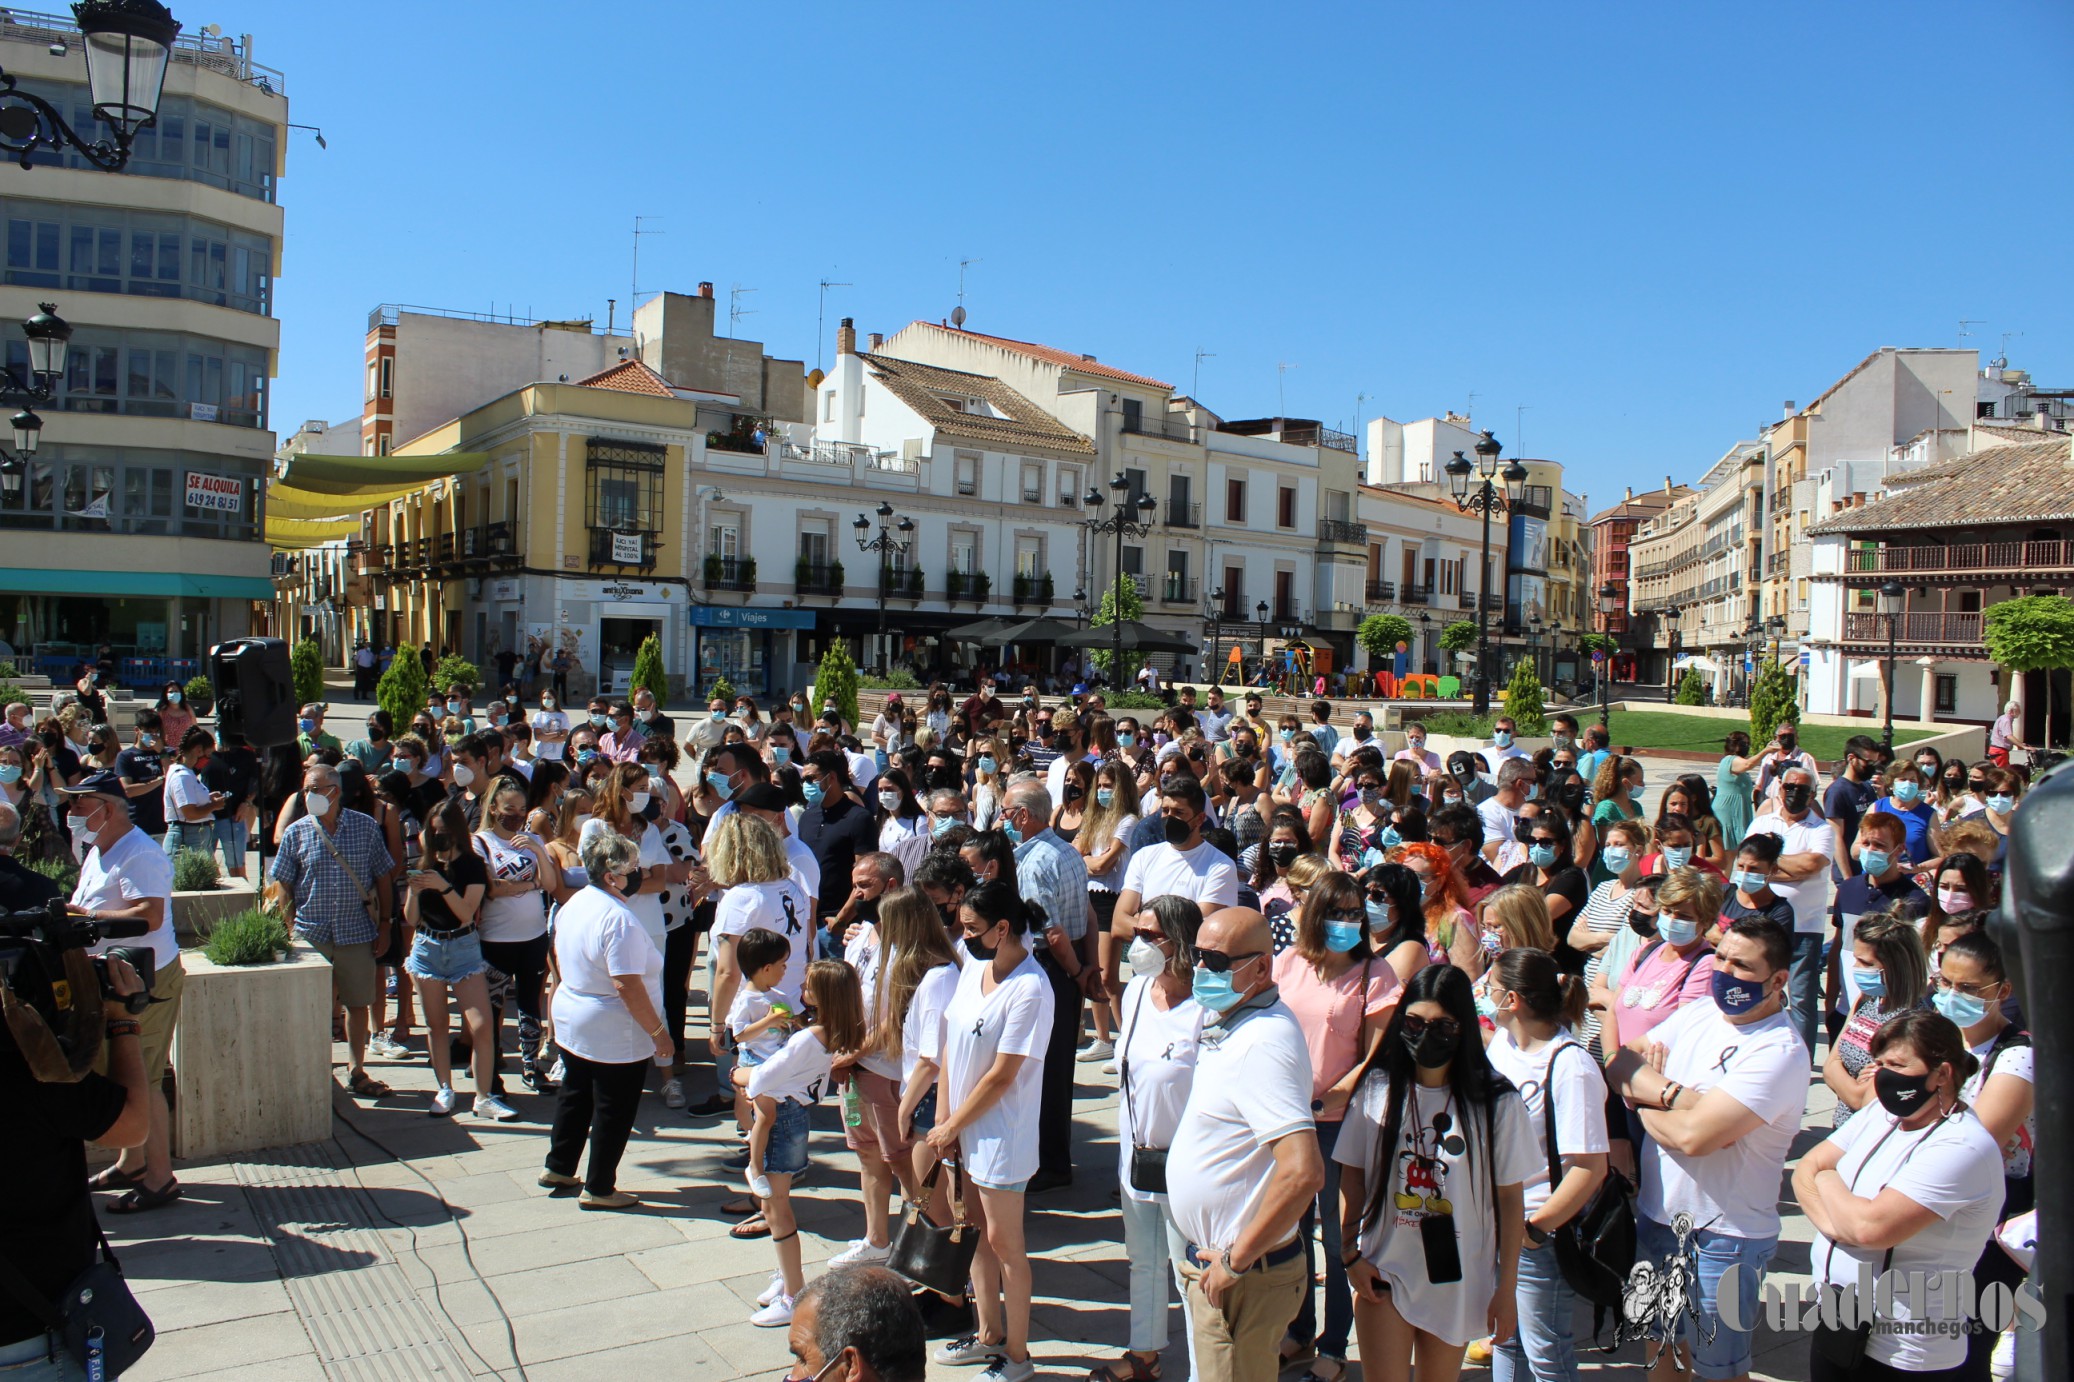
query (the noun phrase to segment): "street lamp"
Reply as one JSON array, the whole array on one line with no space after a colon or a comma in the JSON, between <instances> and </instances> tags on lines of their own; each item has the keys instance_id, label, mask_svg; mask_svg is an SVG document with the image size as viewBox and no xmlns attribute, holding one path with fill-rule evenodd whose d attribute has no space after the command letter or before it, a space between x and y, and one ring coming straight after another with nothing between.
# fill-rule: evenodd
<instances>
[{"instance_id":1,"label":"street lamp","mask_svg":"<svg viewBox=\"0 0 2074 1382\"><path fill-rule=\"evenodd\" d=\"M1421 609L1418 614L1420 633L1418 664L1418 671L1423 674L1429 660L1431 615L1426 611Z\"/></svg>"},{"instance_id":2,"label":"street lamp","mask_svg":"<svg viewBox=\"0 0 2074 1382\"><path fill-rule=\"evenodd\" d=\"M903 516L895 527L900 536L894 537L888 532L888 523L895 511L889 502L881 502L876 509L878 534L875 539L869 536L873 523L861 512L852 524L858 534L857 544L861 551L877 553L879 560L878 600L878 640L881 671L890 665L890 659L885 654L885 641L887 633L886 604L890 555L895 553L904 554L911 549L915 525L912 519Z\"/></svg>"},{"instance_id":3,"label":"street lamp","mask_svg":"<svg viewBox=\"0 0 2074 1382\"><path fill-rule=\"evenodd\" d=\"M1667 630L1668 661L1666 682L1667 694L1676 687L1678 676L1677 663L1681 645L1681 635L1680 622L1684 611L1679 606L1672 605L1665 607L1664 614Z\"/></svg>"},{"instance_id":4,"label":"street lamp","mask_svg":"<svg viewBox=\"0 0 2074 1382\"><path fill-rule=\"evenodd\" d=\"M1600 728L1610 731L1610 694L1611 650L1602 647L1594 650L1595 676L1599 684L1600 716ZM1608 580L1598 591L1598 605L1609 634L1612 616L1619 611L1621 592L1615 584Z\"/></svg>"},{"instance_id":5,"label":"street lamp","mask_svg":"<svg viewBox=\"0 0 2074 1382\"><path fill-rule=\"evenodd\" d=\"M1127 537L1144 539L1152 530L1151 516L1158 503L1149 493L1140 494L1134 503L1129 498L1131 483L1126 475L1119 473L1110 482L1116 508L1108 517L1084 519L1082 525L1092 535L1115 534L1116 552L1112 588L1116 617L1113 621L1113 637L1111 673L1112 683L1121 686L1123 673L1121 584L1125 575L1122 567L1124 542ZM1090 512L1098 513L1106 501L1099 488L1090 487L1083 499Z\"/></svg>"},{"instance_id":6,"label":"street lamp","mask_svg":"<svg viewBox=\"0 0 2074 1382\"><path fill-rule=\"evenodd\" d=\"M1221 672L1218 655L1221 650L1221 611L1224 598L1223 587L1217 587L1206 595L1203 614L1205 640L1210 644L1210 658L1205 667L1205 680L1221 686Z\"/></svg>"},{"instance_id":7,"label":"street lamp","mask_svg":"<svg viewBox=\"0 0 2074 1382\"><path fill-rule=\"evenodd\" d=\"M1531 656L1533 660L1537 679L1546 681L1540 656L1540 649L1543 630L1543 623L1538 613L1530 615L1528 619L1528 629Z\"/></svg>"},{"instance_id":8,"label":"street lamp","mask_svg":"<svg viewBox=\"0 0 2074 1382\"><path fill-rule=\"evenodd\" d=\"M38 150L71 147L96 168L112 172L126 167L136 132L155 121L179 23L158 0L81 0L72 7L82 33L89 92L94 116L111 129L111 135L92 142L69 126L59 108L41 97L18 89L15 77L0 73L0 147L27 170Z\"/></svg>"},{"instance_id":9,"label":"street lamp","mask_svg":"<svg viewBox=\"0 0 2074 1382\"><path fill-rule=\"evenodd\" d=\"M1893 741L1894 675L1896 652L1897 625L1906 603L1906 589L1897 581L1889 580L1879 585L1878 592L1880 609L1886 620L1887 650L1883 668L1884 712L1882 747L1891 753Z\"/></svg>"},{"instance_id":10,"label":"street lamp","mask_svg":"<svg viewBox=\"0 0 2074 1382\"><path fill-rule=\"evenodd\" d=\"M1088 596L1085 588L1078 588L1074 595L1076 619L1076 627L1085 627L1090 616L1088 606Z\"/></svg>"},{"instance_id":11,"label":"street lamp","mask_svg":"<svg viewBox=\"0 0 2074 1382\"><path fill-rule=\"evenodd\" d=\"M1269 607L1266 601L1262 600L1255 606L1260 629L1261 645L1261 661L1260 665L1261 675L1266 676L1268 669L1268 625Z\"/></svg>"},{"instance_id":12,"label":"street lamp","mask_svg":"<svg viewBox=\"0 0 2074 1382\"><path fill-rule=\"evenodd\" d=\"M27 341L28 371L26 376L11 365L0 366L0 399L28 404L10 420L15 450L11 453L0 447L0 491L11 497L19 492L28 459L36 452L43 422L32 406L51 399L66 369L68 345L74 329L56 313L54 303L41 303L39 312L23 321L22 329Z\"/></svg>"},{"instance_id":13,"label":"street lamp","mask_svg":"<svg viewBox=\"0 0 2074 1382\"><path fill-rule=\"evenodd\" d=\"M1478 634L1474 698L1474 712L1480 716L1489 712L1490 696L1488 661L1488 618L1490 599L1490 574L1491 520L1493 513L1509 511L1520 503L1528 471L1517 460L1503 467L1503 488L1492 484L1500 475L1498 460L1502 447L1487 428L1473 447L1477 459L1471 463L1459 449L1445 467L1454 500L1460 513L1480 512L1483 518L1477 616Z\"/></svg>"}]
</instances>

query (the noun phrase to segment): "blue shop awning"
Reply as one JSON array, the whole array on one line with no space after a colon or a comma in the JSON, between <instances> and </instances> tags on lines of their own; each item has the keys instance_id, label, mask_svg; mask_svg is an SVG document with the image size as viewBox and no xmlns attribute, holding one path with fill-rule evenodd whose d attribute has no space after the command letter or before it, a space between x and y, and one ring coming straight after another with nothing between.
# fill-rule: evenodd
<instances>
[{"instance_id":1,"label":"blue shop awning","mask_svg":"<svg viewBox=\"0 0 2074 1382\"><path fill-rule=\"evenodd\" d=\"M269 577L152 572L0 568L0 594L39 594L242 599L272 601L276 593Z\"/></svg>"}]
</instances>

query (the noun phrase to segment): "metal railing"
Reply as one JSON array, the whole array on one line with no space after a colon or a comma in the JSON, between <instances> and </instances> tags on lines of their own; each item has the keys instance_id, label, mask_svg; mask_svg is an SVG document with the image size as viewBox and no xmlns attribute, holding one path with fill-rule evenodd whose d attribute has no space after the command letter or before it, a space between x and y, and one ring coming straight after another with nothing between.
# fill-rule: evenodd
<instances>
[{"instance_id":1,"label":"metal railing","mask_svg":"<svg viewBox=\"0 0 2074 1382\"><path fill-rule=\"evenodd\" d=\"M1013 579L1012 590L1012 601L1018 606L1031 603L1050 604L1054 598L1054 581L1050 573L1038 575L1017 574ZM1145 578L1141 575L1133 578L1140 582ZM1144 591L1142 583L1140 589L1141 596Z\"/></svg>"},{"instance_id":2,"label":"metal railing","mask_svg":"<svg viewBox=\"0 0 2074 1382\"><path fill-rule=\"evenodd\" d=\"M795 564L795 585L798 592L805 593L840 594L843 586L843 568L841 562L816 562L801 560Z\"/></svg>"},{"instance_id":3,"label":"metal railing","mask_svg":"<svg viewBox=\"0 0 2074 1382\"><path fill-rule=\"evenodd\" d=\"M1320 446L1358 455L1358 439L1352 434L1345 433L1316 424L1285 426L1279 434L1279 440L1287 444Z\"/></svg>"},{"instance_id":4,"label":"metal railing","mask_svg":"<svg viewBox=\"0 0 2074 1382\"><path fill-rule=\"evenodd\" d=\"M1894 641L1901 645L1979 645L1982 637L1984 617L1980 612L1913 612L1890 616L1875 612L1845 614L1843 637L1848 642L1881 644L1888 640L1888 619L1894 620Z\"/></svg>"},{"instance_id":5,"label":"metal railing","mask_svg":"<svg viewBox=\"0 0 2074 1382\"><path fill-rule=\"evenodd\" d=\"M780 460L838 468L851 469L861 460L866 460L873 454L871 448L843 443L815 442L807 446L785 441L780 448Z\"/></svg>"},{"instance_id":6,"label":"metal railing","mask_svg":"<svg viewBox=\"0 0 2074 1382\"><path fill-rule=\"evenodd\" d=\"M1402 603L1409 605L1425 605L1431 602L1433 594L1432 586L1410 583L1403 585Z\"/></svg>"},{"instance_id":7,"label":"metal railing","mask_svg":"<svg viewBox=\"0 0 2074 1382\"><path fill-rule=\"evenodd\" d=\"M752 557L708 557L704 569L704 584L710 589L733 591L753 591L756 587L756 560Z\"/></svg>"},{"instance_id":8,"label":"metal railing","mask_svg":"<svg viewBox=\"0 0 2074 1382\"><path fill-rule=\"evenodd\" d=\"M1395 584L1387 580L1368 580L1365 584L1365 598L1371 602L1390 602L1395 600Z\"/></svg>"},{"instance_id":9,"label":"metal railing","mask_svg":"<svg viewBox=\"0 0 2074 1382\"><path fill-rule=\"evenodd\" d=\"M1197 429L1184 418L1171 414L1132 414L1127 412L1123 414L1122 431L1128 434L1157 437L1184 442L1195 441Z\"/></svg>"},{"instance_id":10,"label":"metal railing","mask_svg":"<svg viewBox=\"0 0 2074 1382\"><path fill-rule=\"evenodd\" d=\"M1846 572L1852 574L1919 573L2035 573L2042 570L2063 570L2074 568L2074 542L2059 540L1965 542L1950 545L1888 546L1880 549L1854 548L1847 552Z\"/></svg>"},{"instance_id":11,"label":"metal railing","mask_svg":"<svg viewBox=\"0 0 2074 1382\"><path fill-rule=\"evenodd\" d=\"M1277 602L1272 617L1272 622L1292 624L1301 624L1304 620L1303 606L1298 601L1290 601L1286 603Z\"/></svg>"},{"instance_id":12,"label":"metal railing","mask_svg":"<svg viewBox=\"0 0 2074 1382\"><path fill-rule=\"evenodd\" d=\"M1175 501L1170 499L1165 505L1165 524L1169 527L1195 529L1201 526L1202 504L1193 502Z\"/></svg>"},{"instance_id":13,"label":"metal railing","mask_svg":"<svg viewBox=\"0 0 2074 1382\"><path fill-rule=\"evenodd\" d=\"M266 94L286 96L284 76L279 70L252 62L231 39L184 33L173 40L172 61L212 71L254 86ZM74 18L9 8L0 11L0 41L12 40L47 45L55 41L80 43L82 31Z\"/></svg>"},{"instance_id":14,"label":"metal railing","mask_svg":"<svg viewBox=\"0 0 2074 1382\"><path fill-rule=\"evenodd\" d=\"M1159 597L1162 603L1180 603L1193 604L1198 598L1199 582L1198 578L1169 573L1162 579Z\"/></svg>"},{"instance_id":15,"label":"metal railing","mask_svg":"<svg viewBox=\"0 0 2074 1382\"><path fill-rule=\"evenodd\" d=\"M877 451L869 453L865 469L886 473L914 475L919 473L920 461L918 457L913 457L890 451Z\"/></svg>"},{"instance_id":16,"label":"metal railing","mask_svg":"<svg viewBox=\"0 0 2074 1382\"><path fill-rule=\"evenodd\" d=\"M1322 543L1346 544L1366 546L1368 539L1367 525L1344 520L1325 518L1318 521L1318 540Z\"/></svg>"}]
</instances>

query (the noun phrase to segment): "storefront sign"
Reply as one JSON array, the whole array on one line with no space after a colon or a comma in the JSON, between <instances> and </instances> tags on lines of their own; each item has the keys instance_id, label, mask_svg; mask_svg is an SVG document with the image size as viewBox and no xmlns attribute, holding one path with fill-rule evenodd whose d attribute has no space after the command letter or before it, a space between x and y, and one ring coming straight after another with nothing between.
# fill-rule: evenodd
<instances>
[{"instance_id":1,"label":"storefront sign","mask_svg":"<svg viewBox=\"0 0 2074 1382\"><path fill-rule=\"evenodd\" d=\"M515 579L499 579L491 582L489 596L491 600L501 602L522 602L521 582Z\"/></svg>"},{"instance_id":2,"label":"storefront sign","mask_svg":"<svg viewBox=\"0 0 2074 1382\"><path fill-rule=\"evenodd\" d=\"M698 605L690 609L690 622L694 627L711 628L781 629L812 629L816 622L815 613L805 610L765 608L741 608Z\"/></svg>"},{"instance_id":3,"label":"storefront sign","mask_svg":"<svg viewBox=\"0 0 2074 1382\"><path fill-rule=\"evenodd\" d=\"M560 583L561 599L568 601L592 601L604 603L640 603L675 602L682 598L681 588L666 584L601 580L564 580Z\"/></svg>"},{"instance_id":4,"label":"storefront sign","mask_svg":"<svg viewBox=\"0 0 2074 1382\"><path fill-rule=\"evenodd\" d=\"M220 475L189 470L186 474L186 506L193 509L208 510L237 514L242 511L245 482L242 477Z\"/></svg>"},{"instance_id":5,"label":"storefront sign","mask_svg":"<svg viewBox=\"0 0 2074 1382\"><path fill-rule=\"evenodd\" d=\"M643 561L643 536L639 534L620 534L614 533L611 540L612 561L616 563L638 565Z\"/></svg>"}]
</instances>

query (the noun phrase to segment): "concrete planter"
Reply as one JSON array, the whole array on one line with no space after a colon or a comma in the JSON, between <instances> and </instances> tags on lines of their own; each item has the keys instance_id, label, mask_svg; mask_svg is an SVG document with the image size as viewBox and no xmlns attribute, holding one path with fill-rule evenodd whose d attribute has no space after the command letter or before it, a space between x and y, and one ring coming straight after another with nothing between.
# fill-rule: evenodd
<instances>
[{"instance_id":1,"label":"concrete planter","mask_svg":"<svg viewBox=\"0 0 2074 1382\"><path fill-rule=\"evenodd\" d=\"M177 939L183 946L201 943L217 923L257 905L258 893L253 879L225 876L215 889L200 891L176 891L173 895L173 922Z\"/></svg>"},{"instance_id":2,"label":"concrete planter","mask_svg":"<svg viewBox=\"0 0 2074 1382\"><path fill-rule=\"evenodd\" d=\"M222 967L194 949L181 954L186 976L182 1010L170 1052L178 1087L172 1126L172 1152L177 1158L209 1160L233 1153L319 1141L330 1136L332 967L321 955L299 943L272 965Z\"/></svg>"}]
</instances>

